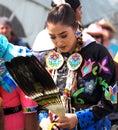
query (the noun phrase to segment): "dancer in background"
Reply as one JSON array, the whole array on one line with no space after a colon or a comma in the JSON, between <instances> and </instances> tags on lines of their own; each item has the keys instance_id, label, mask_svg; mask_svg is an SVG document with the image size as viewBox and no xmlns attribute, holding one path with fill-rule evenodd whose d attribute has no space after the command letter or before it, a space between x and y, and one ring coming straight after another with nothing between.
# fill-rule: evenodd
<instances>
[{"instance_id":1,"label":"dancer in background","mask_svg":"<svg viewBox=\"0 0 118 130\"><path fill-rule=\"evenodd\" d=\"M29 50L25 47L20 46L16 46L12 44L9 43L5 36L1 35L0 36L0 73L1 71L0 76L0 96L2 99L2 105L4 113L4 124L1 125L4 125L4 130L38 130L37 113L37 103L28 98L14 82L14 81L6 69L5 65L4 64L5 61L9 61L13 58L22 55L22 56L31 55L31 51Z\"/></svg>"}]
</instances>

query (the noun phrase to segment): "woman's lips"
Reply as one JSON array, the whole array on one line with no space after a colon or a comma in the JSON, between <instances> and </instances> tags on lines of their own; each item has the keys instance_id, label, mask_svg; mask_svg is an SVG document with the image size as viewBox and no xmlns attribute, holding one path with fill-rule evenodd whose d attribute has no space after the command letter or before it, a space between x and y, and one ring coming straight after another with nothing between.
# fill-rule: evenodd
<instances>
[{"instance_id":1,"label":"woman's lips","mask_svg":"<svg viewBox=\"0 0 118 130\"><path fill-rule=\"evenodd\" d=\"M66 46L62 46L64 47L58 47L62 50L65 50L66 48Z\"/></svg>"}]
</instances>

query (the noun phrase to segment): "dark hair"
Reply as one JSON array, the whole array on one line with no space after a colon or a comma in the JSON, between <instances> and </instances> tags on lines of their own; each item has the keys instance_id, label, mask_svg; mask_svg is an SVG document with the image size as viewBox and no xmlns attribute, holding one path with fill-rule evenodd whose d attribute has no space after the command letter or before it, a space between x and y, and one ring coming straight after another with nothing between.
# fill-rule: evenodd
<instances>
[{"instance_id":1,"label":"dark hair","mask_svg":"<svg viewBox=\"0 0 118 130\"><path fill-rule=\"evenodd\" d=\"M72 7L75 12L76 10L81 4L79 0L65 0L65 2L69 3L71 7Z\"/></svg>"},{"instance_id":2,"label":"dark hair","mask_svg":"<svg viewBox=\"0 0 118 130\"><path fill-rule=\"evenodd\" d=\"M69 4L62 4L58 6L57 6L52 9L48 15L46 25L47 27L47 23L50 22L54 24L60 23L61 24L68 25L66 26L71 26L73 28L77 28L78 26L78 22L76 20L75 13L72 8L71 8Z\"/></svg>"},{"instance_id":3,"label":"dark hair","mask_svg":"<svg viewBox=\"0 0 118 130\"><path fill-rule=\"evenodd\" d=\"M62 4L53 8L48 15L46 23L46 26L48 26L47 23L50 23L55 24L60 23L60 24L68 26L73 28L74 29L80 28L78 29L82 31L82 29L81 25L77 22L74 10L72 9L70 5L66 3L67 4ZM77 43L79 49L80 48L83 46L82 33L81 34L77 39Z\"/></svg>"},{"instance_id":4,"label":"dark hair","mask_svg":"<svg viewBox=\"0 0 118 130\"><path fill-rule=\"evenodd\" d=\"M56 7L58 5L52 0L51 3L51 8Z\"/></svg>"},{"instance_id":5,"label":"dark hair","mask_svg":"<svg viewBox=\"0 0 118 130\"><path fill-rule=\"evenodd\" d=\"M10 22L8 17L4 16L3 16L1 17L0 18L0 25L6 25L12 27L11 22Z\"/></svg>"}]
</instances>

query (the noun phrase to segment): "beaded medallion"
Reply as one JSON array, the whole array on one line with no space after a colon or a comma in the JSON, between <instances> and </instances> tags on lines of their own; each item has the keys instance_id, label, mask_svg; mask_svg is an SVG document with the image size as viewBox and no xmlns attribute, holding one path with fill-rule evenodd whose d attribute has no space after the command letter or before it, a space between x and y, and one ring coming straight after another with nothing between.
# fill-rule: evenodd
<instances>
[{"instance_id":1,"label":"beaded medallion","mask_svg":"<svg viewBox=\"0 0 118 130\"><path fill-rule=\"evenodd\" d=\"M69 57L67 61L67 65L69 69L70 70L75 71L73 70L77 70L80 66L82 62L82 57L79 53L75 53L73 54Z\"/></svg>"},{"instance_id":2,"label":"beaded medallion","mask_svg":"<svg viewBox=\"0 0 118 130\"><path fill-rule=\"evenodd\" d=\"M53 70L57 70L58 69L62 66L64 62L64 58L63 57L60 53L53 51L49 53L46 58L46 63L47 67L48 67Z\"/></svg>"}]
</instances>

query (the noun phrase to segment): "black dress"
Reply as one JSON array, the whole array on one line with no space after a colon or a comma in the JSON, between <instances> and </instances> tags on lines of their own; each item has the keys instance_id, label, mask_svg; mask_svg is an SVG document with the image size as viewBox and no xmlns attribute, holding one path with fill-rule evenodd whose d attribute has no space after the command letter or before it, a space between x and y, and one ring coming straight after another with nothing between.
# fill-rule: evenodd
<instances>
[{"instance_id":1,"label":"black dress","mask_svg":"<svg viewBox=\"0 0 118 130\"><path fill-rule=\"evenodd\" d=\"M106 118L105 116L112 112L114 108L113 106L114 100L113 96L115 96L113 92L114 91L115 79L115 68L113 60L109 53L105 47L95 42L93 42L82 48L80 52L77 52L82 55L83 61L81 65L77 71L78 74L77 79L78 77L77 84L78 90L72 94L72 103L74 107L75 107L77 112L76 113L79 120L78 121L79 127L84 130L95 129L97 129L98 125L100 125L100 121L103 125L104 120ZM65 61L63 65L59 70L58 68L57 79L58 79L56 83L57 87L59 87L61 93L63 93L66 83L66 81L68 69ZM46 66L46 62L45 60L47 55L51 50L47 51L41 52L34 52L34 54L44 66ZM68 60L69 54L62 53L63 58ZM109 123L104 124L106 126L102 126L100 130L105 127L109 130Z\"/></svg>"}]
</instances>

